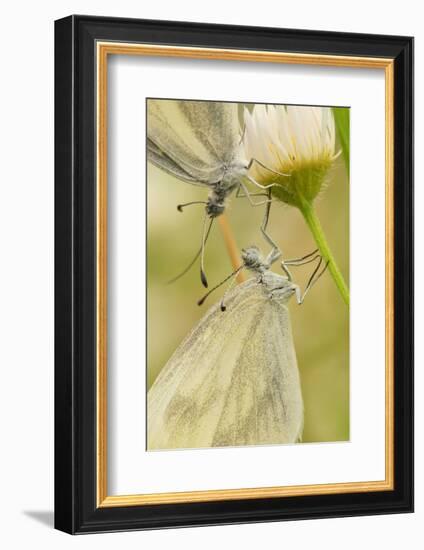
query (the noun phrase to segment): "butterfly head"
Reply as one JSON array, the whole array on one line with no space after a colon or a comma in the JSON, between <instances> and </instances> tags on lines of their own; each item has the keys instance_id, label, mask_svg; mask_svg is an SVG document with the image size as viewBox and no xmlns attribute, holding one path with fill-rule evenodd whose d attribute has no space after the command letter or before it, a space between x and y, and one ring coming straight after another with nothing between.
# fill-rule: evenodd
<instances>
[{"instance_id":1,"label":"butterfly head","mask_svg":"<svg viewBox=\"0 0 424 550\"><path fill-rule=\"evenodd\" d=\"M258 248L254 246L252 246L242 250L242 258L244 266L248 269L252 271L262 273L268 269L269 267Z\"/></svg>"},{"instance_id":2,"label":"butterfly head","mask_svg":"<svg viewBox=\"0 0 424 550\"><path fill-rule=\"evenodd\" d=\"M207 215L211 218L215 218L221 215L225 210L225 204L216 200L213 200L213 198L209 198L206 207L206 211Z\"/></svg>"}]
</instances>

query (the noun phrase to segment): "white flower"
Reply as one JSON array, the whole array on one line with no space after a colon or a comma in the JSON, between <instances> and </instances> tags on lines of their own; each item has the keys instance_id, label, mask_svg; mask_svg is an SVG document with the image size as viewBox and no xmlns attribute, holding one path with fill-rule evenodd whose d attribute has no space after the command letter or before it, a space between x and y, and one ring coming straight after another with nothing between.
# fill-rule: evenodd
<instances>
[{"instance_id":1,"label":"white flower","mask_svg":"<svg viewBox=\"0 0 424 550\"><path fill-rule=\"evenodd\" d=\"M254 162L250 171L254 179L263 184L278 183L279 185L273 187L273 194L285 202L298 206L299 200L305 199L310 202L315 198L321 188L325 175L339 153L335 153L335 125L332 109L327 107L268 105L255 105L251 114L246 107L244 112L245 132L243 141L246 157L260 161L266 168ZM279 177L275 172L289 175L289 177Z\"/></svg>"}]
</instances>

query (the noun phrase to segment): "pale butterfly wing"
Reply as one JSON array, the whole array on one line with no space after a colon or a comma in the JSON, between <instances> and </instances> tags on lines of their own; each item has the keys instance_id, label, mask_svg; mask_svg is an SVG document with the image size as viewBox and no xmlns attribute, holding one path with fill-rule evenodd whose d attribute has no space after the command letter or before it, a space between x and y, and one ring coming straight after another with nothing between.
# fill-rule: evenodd
<instances>
[{"instance_id":1,"label":"pale butterfly wing","mask_svg":"<svg viewBox=\"0 0 424 550\"><path fill-rule=\"evenodd\" d=\"M230 164L239 150L240 138L238 111L238 107L236 103L230 103L207 101L181 101L180 107L196 136L215 159L226 165Z\"/></svg>"},{"instance_id":2,"label":"pale butterfly wing","mask_svg":"<svg viewBox=\"0 0 424 550\"><path fill-rule=\"evenodd\" d=\"M147 148L148 158L152 163L185 181L211 186L222 180L225 172L225 165L233 159L239 139L238 134L237 104L232 104L209 102L169 100L148 100L148 120L147 127L148 135Z\"/></svg>"},{"instance_id":3,"label":"pale butterfly wing","mask_svg":"<svg viewBox=\"0 0 424 550\"><path fill-rule=\"evenodd\" d=\"M195 185L205 185L185 170L176 162L160 149L153 141L148 138L147 143L149 161L166 172L182 180Z\"/></svg>"},{"instance_id":4,"label":"pale butterfly wing","mask_svg":"<svg viewBox=\"0 0 424 550\"><path fill-rule=\"evenodd\" d=\"M220 420L215 433L212 446L241 445L255 445L292 443L300 439L303 426L303 408L299 375L292 337L288 310L277 302L267 300L254 315L235 369Z\"/></svg>"},{"instance_id":5,"label":"pale butterfly wing","mask_svg":"<svg viewBox=\"0 0 424 550\"><path fill-rule=\"evenodd\" d=\"M149 100L147 114L147 134L148 138L147 147L148 158L153 163L158 160L156 155L159 151L181 169L197 181L208 185L213 171L220 168L219 164L214 156L210 154L195 136L193 130L188 123L180 108L180 101L162 100ZM157 165L162 168L160 161Z\"/></svg>"},{"instance_id":6,"label":"pale butterfly wing","mask_svg":"<svg viewBox=\"0 0 424 550\"><path fill-rule=\"evenodd\" d=\"M255 278L235 288L226 301L227 311L222 313L219 305L212 307L179 347L165 366L148 393L148 449L197 448L204 447L291 443L299 439L303 422L303 409L298 370L287 308L275 300L271 301Z\"/></svg>"}]
</instances>

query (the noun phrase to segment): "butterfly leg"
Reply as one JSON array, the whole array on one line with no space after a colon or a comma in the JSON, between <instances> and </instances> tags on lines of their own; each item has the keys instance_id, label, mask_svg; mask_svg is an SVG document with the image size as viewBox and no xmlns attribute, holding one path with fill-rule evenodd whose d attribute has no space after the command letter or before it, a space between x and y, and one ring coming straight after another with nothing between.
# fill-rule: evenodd
<instances>
[{"instance_id":1,"label":"butterfly leg","mask_svg":"<svg viewBox=\"0 0 424 550\"><path fill-rule=\"evenodd\" d=\"M321 255L318 253L318 249L315 249L314 251L300 258L290 259L283 261L287 265L299 266L307 264L313 261Z\"/></svg>"},{"instance_id":2,"label":"butterfly leg","mask_svg":"<svg viewBox=\"0 0 424 550\"><path fill-rule=\"evenodd\" d=\"M264 190L268 190L268 189L279 185L279 183L273 182L269 184L265 185L263 185L258 182L251 176L247 174L246 175L247 179L255 186L260 189Z\"/></svg>"},{"instance_id":3,"label":"butterfly leg","mask_svg":"<svg viewBox=\"0 0 424 550\"><path fill-rule=\"evenodd\" d=\"M281 266L289 281L291 282L293 280L292 275L288 268L286 266L284 261L282 261L281 264Z\"/></svg>"},{"instance_id":4,"label":"butterfly leg","mask_svg":"<svg viewBox=\"0 0 424 550\"><path fill-rule=\"evenodd\" d=\"M258 182L252 177L248 175L246 175L247 178L252 184L261 189L266 190L275 186L280 186L281 188L282 184L279 182L273 182L267 185L263 185ZM292 196L294 201L295 198L294 193L290 190L290 186L285 186L284 189L285 193ZM286 175L284 174L279 174L282 175Z\"/></svg>"},{"instance_id":5,"label":"butterfly leg","mask_svg":"<svg viewBox=\"0 0 424 550\"><path fill-rule=\"evenodd\" d=\"M304 256L300 258L295 259L283 260L281 263L281 267L287 276L290 281L292 280L292 276L287 266L300 266L305 265L321 257L318 252L318 248L311 253Z\"/></svg>"},{"instance_id":6,"label":"butterfly leg","mask_svg":"<svg viewBox=\"0 0 424 550\"><path fill-rule=\"evenodd\" d=\"M265 192L257 193L250 193L250 192L244 184L241 181L237 193L239 193L240 188L244 194L243 195L237 194L235 195L239 198L243 197L248 199L251 205L251 206L255 207L257 206L261 206L268 203L273 202L268 192L264 193ZM251 196L265 196L268 198L265 200L263 200L256 202L252 200Z\"/></svg>"},{"instance_id":7,"label":"butterfly leg","mask_svg":"<svg viewBox=\"0 0 424 550\"><path fill-rule=\"evenodd\" d=\"M305 297L309 291L316 283L327 269L329 262L328 260L320 272L320 268L323 262L322 256L319 256L319 261L312 274L308 282L302 295L298 294L296 289L296 294L297 300L299 305L303 303Z\"/></svg>"},{"instance_id":8,"label":"butterfly leg","mask_svg":"<svg viewBox=\"0 0 424 550\"><path fill-rule=\"evenodd\" d=\"M269 220L271 204L271 201L268 201L267 205L266 205L264 217L261 226L261 231L266 241L271 245L272 249L267 258L266 259L267 264L270 266L281 257L282 254L280 249L272 238L267 231L267 228ZM271 198L271 189L268 189L268 197Z\"/></svg>"},{"instance_id":9,"label":"butterfly leg","mask_svg":"<svg viewBox=\"0 0 424 550\"><path fill-rule=\"evenodd\" d=\"M303 301L301 291L299 286L298 285L294 285L295 294L298 305L301 305Z\"/></svg>"},{"instance_id":10,"label":"butterfly leg","mask_svg":"<svg viewBox=\"0 0 424 550\"><path fill-rule=\"evenodd\" d=\"M267 198L266 200L255 203L252 201L249 190L246 187L243 182L240 182L240 187L244 192L246 197L249 201L252 206L259 206L264 204L266 205L265 214L261 226L261 231L265 239L272 248L272 249L266 260L267 264L271 265L281 257L281 252L278 246L272 238L267 232L267 226L269 221L270 209L272 201L270 185L265 188L267 190L266 194ZM250 179L249 175L248 177L249 181Z\"/></svg>"},{"instance_id":11,"label":"butterfly leg","mask_svg":"<svg viewBox=\"0 0 424 550\"><path fill-rule=\"evenodd\" d=\"M235 197L238 198L245 198L249 197L242 191L242 186L240 185L237 189ZM249 192L250 197L255 196L257 196L268 197L267 193L261 192L255 193L251 193Z\"/></svg>"},{"instance_id":12,"label":"butterfly leg","mask_svg":"<svg viewBox=\"0 0 424 550\"><path fill-rule=\"evenodd\" d=\"M289 174L286 174L275 170L270 168L256 158L251 158L247 166L247 170L249 170L253 164L255 162L261 166L263 168L277 175L285 177L289 176Z\"/></svg>"}]
</instances>

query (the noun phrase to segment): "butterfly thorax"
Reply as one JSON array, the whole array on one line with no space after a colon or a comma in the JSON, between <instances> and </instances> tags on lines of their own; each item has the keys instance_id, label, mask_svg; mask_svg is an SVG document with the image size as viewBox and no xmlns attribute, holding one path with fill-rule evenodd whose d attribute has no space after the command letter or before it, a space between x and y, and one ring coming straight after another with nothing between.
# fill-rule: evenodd
<instances>
[{"instance_id":1,"label":"butterfly thorax","mask_svg":"<svg viewBox=\"0 0 424 550\"><path fill-rule=\"evenodd\" d=\"M228 194L237 189L240 185L241 180L246 176L247 170L246 163L236 160L224 166L223 176L218 186Z\"/></svg>"},{"instance_id":2,"label":"butterfly thorax","mask_svg":"<svg viewBox=\"0 0 424 550\"><path fill-rule=\"evenodd\" d=\"M281 303L286 303L296 290L296 285L290 282L287 277L275 273L268 270L261 274L258 281L261 286L268 297Z\"/></svg>"},{"instance_id":3,"label":"butterfly thorax","mask_svg":"<svg viewBox=\"0 0 424 550\"><path fill-rule=\"evenodd\" d=\"M246 169L245 163L239 161L235 161L223 165L223 173L220 181L214 184L207 201L206 210L208 216L212 218L217 217L225 211L227 197L240 186L240 178L245 175Z\"/></svg>"},{"instance_id":4,"label":"butterfly thorax","mask_svg":"<svg viewBox=\"0 0 424 550\"><path fill-rule=\"evenodd\" d=\"M280 275L270 271L271 263L264 258L257 247L253 246L242 251L242 258L245 267L257 275L257 279L258 283L269 298L274 299L284 303L296 292L296 287L286 276Z\"/></svg>"}]
</instances>

